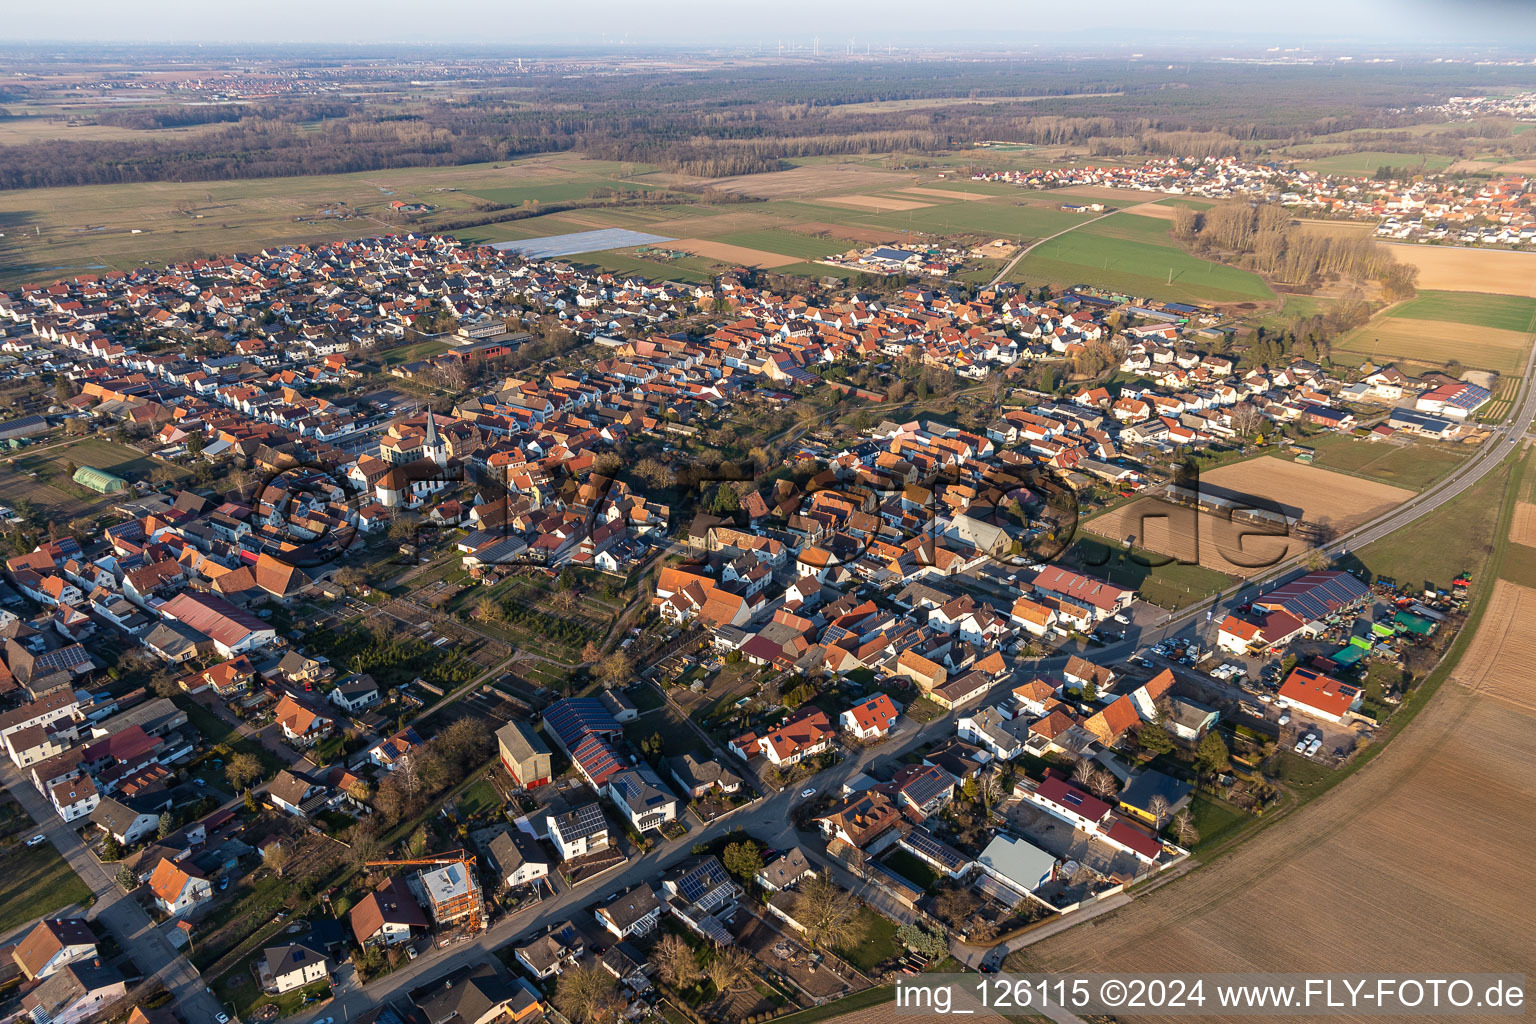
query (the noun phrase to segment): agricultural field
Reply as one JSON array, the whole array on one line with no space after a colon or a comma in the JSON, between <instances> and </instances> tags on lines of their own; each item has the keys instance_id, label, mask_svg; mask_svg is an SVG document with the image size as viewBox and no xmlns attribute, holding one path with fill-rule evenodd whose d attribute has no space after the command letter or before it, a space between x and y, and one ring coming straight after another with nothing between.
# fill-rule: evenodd
<instances>
[{"instance_id":1,"label":"agricultural field","mask_svg":"<svg viewBox=\"0 0 1536 1024\"><path fill-rule=\"evenodd\" d=\"M1363 476L1397 486L1420 491L1454 470L1468 456L1463 448L1423 441L1407 444L1373 443L1338 434L1307 441L1316 453L1312 467ZM1272 457L1293 462L1289 456L1278 454Z\"/></svg>"},{"instance_id":2,"label":"agricultural field","mask_svg":"<svg viewBox=\"0 0 1536 1024\"><path fill-rule=\"evenodd\" d=\"M1527 810L1536 795L1536 780L1526 768L1536 754L1536 713L1480 691L1447 684L1365 771L1354 773L1273 828L1264 829L1233 851L1115 911L1112 927L1097 928L1090 943L1072 930L1040 941L1009 959L1005 969L1086 972L1380 971L1390 966L1430 962L1447 971L1522 971L1536 956L1536 936L1523 924L1527 911L1507 894L1536 886L1536 863L1527 855L1536 839L1536 819ZM1467 885L1476 877L1498 878L1498 885ZM1369 865L1369 870L1339 872L1340 864ZM1153 1018L1116 1015L1128 1021Z\"/></svg>"},{"instance_id":3,"label":"agricultural field","mask_svg":"<svg viewBox=\"0 0 1536 1024\"><path fill-rule=\"evenodd\" d=\"M626 180L627 175L647 167L581 158L573 154L547 154L507 163L395 169L350 174L200 182L157 182L10 191L0 195L0 287L105 269L126 270L147 263L163 263L200 255L250 251L269 245L306 241L329 241L431 226L439 218L470 214L485 193L519 201L548 193L586 195L598 187L637 189L654 187ZM401 218L388 205L396 200L433 206L433 213Z\"/></svg>"},{"instance_id":4,"label":"agricultural field","mask_svg":"<svg viewBox=\"0 0 1536 1024\"><path fill-rule=\"evenodd\" d=\"M1428 173L1441 171L1450 166L1455 158L1441 154L1393 152L1385 151L1366 151L1302 161L1302 167L1324 173L1362 177L1369 177L1382 166Z\"/></svg>"},{"instance_id":5,"label":"agricultural field","mask_svg":"<svg viewBox=\"0 0 1536 1024\"><path fill-rule=\"evenodd\" d=\"M173 464L143 454L122 444L99 438L86 438L76 441L33 448L0 463L0 490L12 499L25 498L42 514L51 519L66 520L82 516L115 499L111 496L101 495L73 482L68 471L68 463L102 469L129 481L158 482L157 476L172 481L187 478L187 472Z\"/></svg>"},{"instance_id":6,"label":"agricultural field","mask_svg":"<svg viewBox=\"0 0 1536 1024\"><path fill-rule=\"evenodd\" d=\"M1417 296L1395 308L1391 315L1396 318L1468 324L1493 329L1530 334L1536 330L1536 298L1515 295L1473 294L1444 291L1420 291Z\"/></svg>"},{"instance_id":7,"label":"agricultural field","mask_svg":"<svg viewBox=\"0 0 1536 1024\"><path fill-rule=\"evenodd\" d=\"M1506 478L1505 473L1491 473L1444 505L1363 548L1351 551L1346 561L1377 576L1386 576L1405 583L1446 588L1461 572L1480 573L1494 545L1501 496Z\"/></svg>"},{"instance_id":8,"label":"agricultural field","mask_svg":"<svg viewBox=\"0 0 1536 1024\"><path fill-rule=\"evenodd\" d=\"M1452 673L1453 680L1480 694L1511 704L1536 720L1536 676L1530 672L1530 666L1536 658L1536 589L1501 579L1495 583L1492 596L1470 645Z\"/></svg>"},{"instance_id":9,"label":"agricultural field","mask_svg":"<svg viewBox=\"0 0 1536 1024\"><path fill-rule=\"evenodd\" d=\"M1518 376L1523 372L1536 323L1536 299L1515 295L1474 294L1431 289L1406 302L1387 309L1375 319L1333 343L1334 357L1360 358L1378 362L1396 358L1426 364L1445 364L1455 360L1467 366Z\"/></svg>"},{"instance_id":10,"label":"agricultural field","mask_svg":"<svg viewBox=\"0 0 1536 1024\"><path fill-rule=\"evenodd\" d=\"M1143 564L1156 561L1139 550L1134 558L1124 545L1113 540L1080 534L1070 553L1071 560L1087 571L1122 586L1135 587L1143 600L1171 611L1180 610L1228 587L1234 581L1231 576L1201 565L1176 561L1161 565ZM1084 525L1084 531L1093 532L1093 522Z\"/></svg>"},{"instance_id":11,"label":"agricultural field","mask_svg":"<svg viewBox=\"0 0 1536 1024\"><path fill-rule=\"evenodd\" d=\"M1120 212L1042 245L1024 259L1017 271L1027 280L1044 280L1063 285L1087 282L1118 292L1175 301L1219 302L1270 301L1275 295L1260 277L1244 270L1204 260L1187 253L1168 234L1167 222Z\"/></svg>"},{"instance_id":12,"label":"agricultural field","mask_svg":"<svg viewBox=\"0 0 1536 1024\"><path fill-rule=\"evenodd\" d=\"M1536 297L1536 254L1504 250L1404 243L1388 245L1389 251L1400 261L1419 268L1418 287L1422 289L1473 292Z\"/></svg>"},{"instance_id":13,"label":"agricultural field","mask_svg":"<svg viewBox=\"0 0 1536 1024\"><path fill-rule=\"evenodd\" d=\"M1512 410L1522 383L1521 378L1505 376L1499 379L1494 389L1492 400L1476 414L1480 423L1495 424L1502 423Z\"/></svg>"},{"instance_id":14,"label":"agricultural field","mask_svg":"<svg viewBox=\"0 0 1536 1024\"><path fill-rule=\"evenodd\" d=\"M1249 576L1302 551L1303 542L1262 523L1230 520L1216 513L1202 512L1146 496L1085 522L1084 530L1120 544L1134 537L1134 547L1202 566L1228 576ZM1413 495L1406 489L1275 458L1257 458L1203 472L1201 488L1223 496L1245 495L1275 503L1289 516L1328 527L1336 536L1380 515Z\"/></svg>"}]
</instances>

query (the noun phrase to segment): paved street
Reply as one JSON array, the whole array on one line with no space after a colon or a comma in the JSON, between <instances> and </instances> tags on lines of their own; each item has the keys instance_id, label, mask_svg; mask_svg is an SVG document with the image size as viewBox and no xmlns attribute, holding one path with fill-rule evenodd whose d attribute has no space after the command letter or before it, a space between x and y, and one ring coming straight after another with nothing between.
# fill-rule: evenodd
<instances>
[{"instance_id":1,"label":"paved street","mask_svg":"<svg viewBox=\"0 0 1536 1024\"><path fill-rule=\"evenodd\" d=\"M116 884L110 872L104 869L68 824L64 823L38 791L7 761L0 774L7 787L97 898L85 916L103 925L145 976L158 976L175 998L178 1007L189 1022L211 1022L222 1008L212 997L194 967L176 951L142 907Z\"/></svg>"}]
</instances>

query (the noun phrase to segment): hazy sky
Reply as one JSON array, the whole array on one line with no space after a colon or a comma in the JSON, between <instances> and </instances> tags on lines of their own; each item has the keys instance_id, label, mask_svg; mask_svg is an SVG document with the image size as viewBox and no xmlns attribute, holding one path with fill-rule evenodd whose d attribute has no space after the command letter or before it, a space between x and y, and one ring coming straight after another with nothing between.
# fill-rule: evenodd
<instances>
[{"instance_id":1,"label":"hazy sky","mask_svg":"<svg viewBox=\"0 0 1536 1024\"><path fill-rule=\"evenodd\" d=\"M842 4L828 0L762 0L746 4L717 0L578 0L566 3L519 0L275 0L241 4L214 0L11 0L4 33L11 41L40 40L159 42L460 43L502 45L597 45L622 41L687 45L821 39L824 46L844 47L851 35L859 44L984 43L1026 45L1047 34L1134 44L1140 39L1169 43L1196 36L1265 36L1275 41L1356 39L1364 46L1452 39L1499 48L1536 47L1536 0L1285 0L1279 4L1239 0L1102 0L1089 4L1045 0L883 0Z\"/></svg>"}]
</instances>

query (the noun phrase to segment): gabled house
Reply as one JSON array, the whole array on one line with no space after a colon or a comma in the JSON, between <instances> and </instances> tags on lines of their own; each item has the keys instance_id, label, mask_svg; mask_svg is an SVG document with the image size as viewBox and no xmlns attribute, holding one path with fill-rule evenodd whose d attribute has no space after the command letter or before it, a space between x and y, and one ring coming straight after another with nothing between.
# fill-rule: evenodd
<instances>
[{"instance_id":1,"label":"gabled house","mask_svg":"<svg viewBox=\"0 0 1536 1024\"><path fill-rule=\"evenodd\" d=\"M178 916L213 898L211 881L190 863L180 863L163 858L155 867L148 883L157 906L164 912L172 916Z\"/></svg>"}]
</instances>

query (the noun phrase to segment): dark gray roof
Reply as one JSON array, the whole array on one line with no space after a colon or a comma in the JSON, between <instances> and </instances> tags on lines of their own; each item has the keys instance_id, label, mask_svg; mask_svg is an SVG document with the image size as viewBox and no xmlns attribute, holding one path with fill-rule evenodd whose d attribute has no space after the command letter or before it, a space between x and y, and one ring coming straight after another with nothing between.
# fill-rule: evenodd
<instances>
[{"instance_id":1,"label":"dark gray roof","mask_svg":"<svg viewBox=\"0 0 1536 1024\"><path fill-rule=\"evenodd\" d=\"M314 964L326 961L326 955L302 944L294 944L285 946L265 948L264 955L267 967L274 978Z\"/></svg>"}]
</instances>

